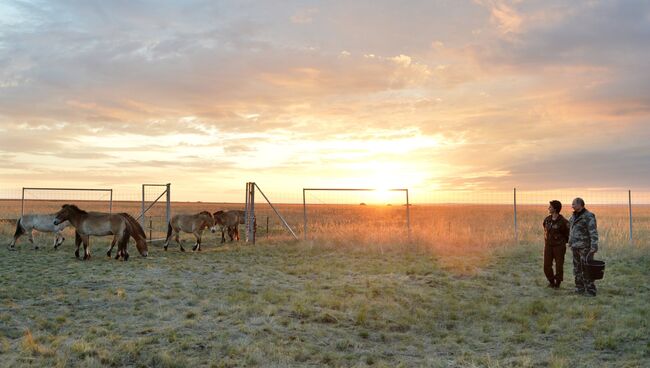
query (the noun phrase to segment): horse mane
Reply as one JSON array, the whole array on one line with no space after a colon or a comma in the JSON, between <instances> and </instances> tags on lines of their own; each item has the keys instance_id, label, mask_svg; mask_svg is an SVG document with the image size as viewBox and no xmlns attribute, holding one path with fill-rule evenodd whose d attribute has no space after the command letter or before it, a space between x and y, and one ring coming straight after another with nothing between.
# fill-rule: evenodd
<instances>
[{"instance_id":1,"label":"horse mane","mask_svg":"<svg viewBox=\"0 0 650 368\"><path fill-rule=\"evenodd\" d=\"M208 211L202 211L198 214L201 215L210 215L208 216L212 217L212 214Z\"/></svg>"},{"instance_id":2,"label":"horse mane","mask_svg":"<svg viewBox=\"0 0 650 368\"><path fill-rule=\"evenodd\" d=\"M131 215L127 213L123 212L118 214L122 216L134 227L130 231L132 236L133 235L137 235L136 234L146 239L146 235L143 228L141 226L135 218Z\"/></svg>"},{"instance_id":3,"label":"horse mane","mask_svg":"<svg viewBox=\"0 0 650 368\"><path fill-rule=\"evenodd\" d=\"M73 210L75 212L82 214L87 214L87 212L81 209L77 206L74 204L64 204L61 209L66 208Z\"/></svg>"}]
</instances>

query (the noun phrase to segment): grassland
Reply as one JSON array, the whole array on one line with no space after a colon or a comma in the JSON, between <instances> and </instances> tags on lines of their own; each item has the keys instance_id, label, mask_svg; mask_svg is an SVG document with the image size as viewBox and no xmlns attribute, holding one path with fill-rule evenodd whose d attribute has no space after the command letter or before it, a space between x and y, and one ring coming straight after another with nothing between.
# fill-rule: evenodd
<instances>
[{"instance_id":1,"label":"grassland","mask_svg":"<svg viewBox=\"0 0 650 368\"><path fill-rule=\"evenodd\" d=\"M404 231L394 214L404 208L371 208L372 215L351 211L344 216L324 216L332 208L320 207L311 241L291 242L278 226L272 225L267 238L258 217L258 244L217 246L217 236L206 235L203 253L180 253L175 247L166 252L154 245L147 260L136 256L126 263L107 259L102 255L108 239L93 240L94 258L86 262L75 260L70 240L58 251L52 250L50 236L36 235L42 248L35 252L23 238L17 251L0 250L0 366L41 366L228 367L248 366L505 367L650 367L650 274L650 247L642 238L632 247L625 240L624 212L599 208L604 243L598 257L607 260L607 271L596 298L573 296L569 279L560 290L547 289L541 266L541 248L537 227L543 212L535 207L522 213L522 245L513 244L509 213L498 206L434 208L414 206L413 244L404 241ZM282 209L294 227L301 223L301 207L287 206ZM8 244L13 228L0 225L0 244ZM570 258L564 265L570 280Z\"/></svg>"}]
</instances>

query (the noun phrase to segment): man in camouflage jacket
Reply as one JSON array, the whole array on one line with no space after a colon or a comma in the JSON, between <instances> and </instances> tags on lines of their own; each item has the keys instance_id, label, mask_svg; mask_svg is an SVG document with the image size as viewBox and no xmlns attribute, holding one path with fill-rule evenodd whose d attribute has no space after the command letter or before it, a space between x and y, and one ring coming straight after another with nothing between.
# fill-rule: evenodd
<instances>
[{"instance_id":1,"label":"man in camouflage jacket","mask_svg":"<svg viewBox=\"0 0 650 368\"><path fill-rule=\"evenodd\" d=\"M574 212L569 221L570 226L569 243L573 253L573 268L575 279L576 293L592 296L596 296L596 287L594 281L585 274L583 265L594 257L592 255L598 251L598 237L596 216L585 208L584 200L580 198L573 199L572 206Z\"/></svg>"}]
</instances>

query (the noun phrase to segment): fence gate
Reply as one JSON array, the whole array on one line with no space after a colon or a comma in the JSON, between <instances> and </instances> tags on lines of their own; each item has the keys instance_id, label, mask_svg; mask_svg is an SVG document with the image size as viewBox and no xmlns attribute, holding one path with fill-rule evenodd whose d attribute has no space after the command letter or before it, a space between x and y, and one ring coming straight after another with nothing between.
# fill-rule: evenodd
<instances>
[{"instance_id":1,"label":"fence gate","mask_svg":"<svg viewBox=\"0 0 650 368\"><path fill-rule=\"evenodd\" d=\"M113 189L85 188L67 188L23 187L21 199L21 217L27 213L52 213L56 212L60 209L62 204L68 203L77 205L83 209L93 211L105 211L112 212L113 204Z\"/></svg>"},{"instance_id":2,"label":"fence gate","mask_svg":"<svg viewBox=\"0 0 650 368\"><path fill-rule=\"evenodd\" d=\"M167 225L171 218L171 198L170 191L171 183L165 184L142 184L141 212L137 219L140 222L148 237L147 241L149 242L165 240L166 231ZM154 197L156 199L149 200Z\"/></svg>"},{"instance_id":3,"label":"fence gate","mask_svg":"<svg viewBox=\"0 0 650 368\"><path fill-rule=\"evenodd\" d=\"M257 189L264 199L269 205L275 214L280 220L287 231L292 235L295 240L298 240L298 238L293 230L289 225L285 219L279 212L274 205L255 182L248 182L246 185L245 217L246 238L246 242L255 243L256 229L255 204L255 193Z\"/></svg>"}]
</instances>

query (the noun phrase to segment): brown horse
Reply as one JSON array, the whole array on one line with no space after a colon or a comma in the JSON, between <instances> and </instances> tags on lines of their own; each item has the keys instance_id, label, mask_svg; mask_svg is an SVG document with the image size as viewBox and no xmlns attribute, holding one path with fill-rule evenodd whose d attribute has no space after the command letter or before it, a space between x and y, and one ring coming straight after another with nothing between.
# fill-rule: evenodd
<instances>
[{"instance_id":1,"label":"brown horse","mask_svg":"<svg viewBox=\"0 0 650 368\"><path fill-rule=\"evenodd\" d=\"M207 211L203 211L193 215L181 214L173 216L168 224L168 228L166 240L164 246L164 250L166 251L173 234L176 241L180 245L180 250L184 252L185 250L181 244L179 236L181 231L188 233L192 233L196 238L196 242L192 249L194 251L200 251L202 233L208 226L213 234L216 230L213 216Z\"/></svg>"},{"instance_id":2,"label":"brown horse","mask_svg":"<svg viewBox=\"0 0 650 368\"><path fill-rule=\"evenodd\" d=\"M66 204L55 214L54 224L57 225L67 220L75 229L75 243L76 247L75 256L79 259L79 246L83 241L84 249L84 260L90 259L89 240L89 236L100 236L113 235L114 237L108 255L117 241L118 249L116 259L123 258L124 262L128 260L129 256L127 249L129 237L134 239L139 252L143 257L147 257L148 253L148 249L146 241L146 236L141 226L133 217L126 213L119 213L115 214L98 212L87 212L78 208L76 205Z\"/></svg>"},{"instance_id":3,"label":"brown horse","mask_svg":"<svg viewBox=\"0 0 650 368\"><path fill-rule=\"evenodd\" d=\"M238 242L240 239L238 225L245 223L245 211L241 210L236 210L222 211L222 210L214 213L213 215L215 219L216 224L220 225L221 229L222 237L221 243L225 243L225 232L227 229L231 243L235 238Z\"/></svg>"}]
</instances>

